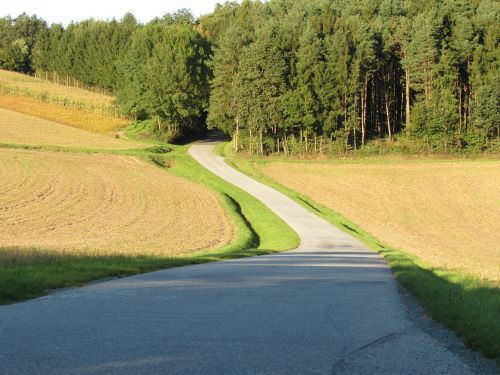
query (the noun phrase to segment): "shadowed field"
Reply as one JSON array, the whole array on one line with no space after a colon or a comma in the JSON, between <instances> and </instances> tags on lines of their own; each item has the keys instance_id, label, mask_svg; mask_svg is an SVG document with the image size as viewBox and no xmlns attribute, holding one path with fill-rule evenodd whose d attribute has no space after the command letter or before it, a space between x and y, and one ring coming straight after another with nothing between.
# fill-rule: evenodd
<instances>
[{"instance_id":1,"label":"shadowed field","mask_svg":"<svg viewBox=\"0 0 500 375\"><path fill-rule=\"evenodd\" d=\"M150 164L133 157L106 155L85 155L36 151L0 150L0 242L0 248L35 248L68 253L99 255L142 255L171 256L206 249L214 249L228 244L234 237L234 227L216 195L203 187L159 170ZM16 251L2 252L0 263L8 262L8 257L16 257Z\"/></svg>"},{"instance_id":2,"label":"shadowed field","mask_svg":"<svg viewBox=\"0 0 500 375\"><path fill-rule=\"evenodd\" d=\"M431 266L459 270L469 274L496 281L500 281L500 161L423 161L419 162L399 162L381 163L373 162L351 163L254 163L255 167L266 176L307 196L339 213L385 243L404 250L418 257Z\"/></svg>"},{"instance_id":3,"label":"shadowed field","mask_svg":"<svg viewBox=\"0 0 500 375\"><path fill-rule=\"evenodd\" d=\"M0 143L27 145L34 145L72 147L117 149L143 148L151 146L145 143L119 139L89 132L71 127L55 122L1 108L0 109ZM3 101L0 106L4 105Z\"/></svg>"}]
</instances>

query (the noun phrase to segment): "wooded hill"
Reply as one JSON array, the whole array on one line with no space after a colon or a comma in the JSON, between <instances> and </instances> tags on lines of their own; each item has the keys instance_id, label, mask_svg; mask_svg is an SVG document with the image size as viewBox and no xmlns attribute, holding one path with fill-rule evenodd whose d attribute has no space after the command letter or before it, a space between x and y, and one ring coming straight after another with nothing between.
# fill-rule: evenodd
<instances>
[{"instance_id":1,"label":"wooded hill","mask_svg":"<svg viewBox=\"0 0 500 375\"><path fill-rule=\"evenodd\" d=\"M229 2L217 7L214 12L196 20L185 10L156 19L145 25L139 24L130 13L118 21L86 21L63 27L57 24L49 26L37 17L24 15L0 20L0 67L47 76L67 83L76 82L106 89L115 93L124 112L138 119L150 119L157 132L171 139L178 135L204 130L206 126L220 129L233 136L235 148L256 153L282 152L289 154L309 152L340 153L377 144L391 144L393 139L417 146L419 150L445 152L456 150L480 151L500 149L500 79L499 75L500 3L494 0L369 0L358 2L344 0L271 0L264 3L257 1Z\"/></svg>"}]
</instances>

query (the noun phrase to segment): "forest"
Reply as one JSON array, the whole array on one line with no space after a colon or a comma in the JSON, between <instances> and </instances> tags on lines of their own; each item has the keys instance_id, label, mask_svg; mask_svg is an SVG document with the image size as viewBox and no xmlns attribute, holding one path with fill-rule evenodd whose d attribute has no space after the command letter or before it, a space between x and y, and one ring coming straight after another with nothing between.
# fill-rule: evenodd
<instances>
[{"instance_id":1,"label":"forest","mask_svg":"<svg viewBox=\"0 0 500 375\"><path fill-rule=\"evenodd\" d=\"M0 68L32 74L64 84L97 88L114 94L124 115L147 122L151 130L164 140L172 141L181 136L203 134L207 128L217 128L231 136L235 150L256 154L344 154L353 150L397 147L426 152L479 152L500 150L500 79L499 74L500 2L492 0L369 0L356 2L343 0L270 0L266 2L245 0L218 5L214 12L195 19L189 11L183 9L141 25L131 13L119 20L101 21L91 19L63 27L26 14L0 19Z\"/></svg>"}]
</instances>

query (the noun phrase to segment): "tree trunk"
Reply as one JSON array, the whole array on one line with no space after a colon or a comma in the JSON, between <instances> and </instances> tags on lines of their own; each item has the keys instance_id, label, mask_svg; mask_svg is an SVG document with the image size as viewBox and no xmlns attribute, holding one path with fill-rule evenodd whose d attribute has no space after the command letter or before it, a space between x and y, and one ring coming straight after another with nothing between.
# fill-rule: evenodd
<instances>
[{"instance_id":1,"label":"tree trunk","mask_svg":"<svg viewBox=\"0 0 500 375\"><path fill-rule=\"evenodd\" d=\"M348 128L347 121L348 117L347 102L347 96L348 95L344 94L344 122L345 142L345 155L347 155L348 149L349 134L350 132Z\"/></svg>"},{"instance_id":2,"label":"tree trunk","mask_svg":"<svg viewBox=\"0 0 500 375\"><path fill-rule=\"evenodd\" d=\"M392 142L392 131L390 115L389 100L388 96L390 95L386 92L385 95L385 101L386 117L388 133L390 141Z\"/></svg>"},{"instance_id":3,"label":"tree trunk","mask_svg":"<svg viewBox=\"0 0 500 375\"><path fill-rule=\"evenodd\" d=\"M249 152L251 156L252 154L252 148L253 150L252 143L252 130L250 127L249 132Z\"/></svg>"},{"instance_id":4,"label":"tree trunk","mask_svg":"<svg viewBox=\"0 0 500 375\"><path fill-rule=\"evenodd\" d=\"M264 151L263 138L263 130L262 127L259 131L259 138L260 154L263 155L264 155Z\"/></svg>"},{"instance_id":5,"label":"tree trunk","mask_svg":"<svg viewBox=\"0 0 500 375\"><path fill-rule=\"evenodd\" d=\"M405 69L405 77L406 101L406 122L405 126L408 132L410 131L411 122L410 103L410 80L409 73L407 69Z\"/></svg>"},{"instance_id":6,"label":"tree trunk","mask_svg":"<svg viewBox=\"0 0 500 375\"><path fill-rule=\"evenodd\" d=\"M366 133L367 113L367 107L368 87L368 78L365 78L363 91L362 110L362 148L364 147L366 138Z\"/></svg>"},{"instance_id":7,"label":"tree trunk","mask_svg":"<svg viewBox=\"0 0 500 375\"><path fill-rule=\"evenodd\" d=\"M380 92L379 84L378 86L375 79L374 81L374 86L372 98L372 110L374 113L376 127L379 139L382 138L382 131L380 118L379 114L380 110ZM384 78L385 77L382 77L382 83Z\"/></svg>"},{"instance_id":8,"label":"tree trunk","mask_svg":"<svg viewBox=\"0 0 500 375\"><path fill-rule=\"evenodd\" d=\"M353 140L354 150L357 150L357 137L356 130L358 109L357 104L358 106L358 97L356 93L354 101L354 110L355 120L353 128Z\"/></svg>"},{"instance_id":9,"label":"tree trunk","mask_svg":"<svg viewBox=\"0 0 500 375\"><path fill-rule=\"evenodd\" d=\"M469 108L470 102L470 86L467 84L465 84L464 87L464 126L464 133L467 133L468 119Z\"/></svg>"},{"instance_id":10,"label":"tree trunk","mask_svg":"<svg viewBox=\"0 0 500 375\"><path fill-rule=\"evenodd\" d=\"M233 142L233 148L235 152L238 152L239 146L239 118L237 115L236 120L236 125L234 137Z\"/></svg>"},{"instance_id":11,"label":"tree trunk","mask_svg":"<svg viewBox=\"0 0 500 375\"><path fill-rule=\"evenodd\" d=\"M462 88L459 81L458 83L457 81L457 85L459 93L459 103L458 107L459 117L459 137L462 133L463 120L462 115Z\"/></svg>"}]
</instances>

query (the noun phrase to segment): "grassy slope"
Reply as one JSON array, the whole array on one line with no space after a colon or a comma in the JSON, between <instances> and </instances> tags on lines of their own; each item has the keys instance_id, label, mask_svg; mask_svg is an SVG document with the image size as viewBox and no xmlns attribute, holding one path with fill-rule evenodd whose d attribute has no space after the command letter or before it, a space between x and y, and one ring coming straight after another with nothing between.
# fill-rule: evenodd
<instances>
[{"instance_id":1,"label":"grassy slope","mask_svg":"<svg viewBox=\"0 0 500 375\"><path fill-rule=\"evenodd\" d=\"M411 255L382 243L361 228L330 209L316 202L312 199L284 186L280 185L258 172L252 165L260 160L229 157L228 163L244 173L282 192L309 210L321 216L336 226L364 242L368 246L382 255L389 263L397 280L408 290L417 297L431 317L439 321L459 334L469 346L492 358L496 358L500 365L500 291L497 283L487 281L439 268L432 268ZM232 155L228 146L220 145L217 151L222 154Z\"/></svg>"},{"instance_id":2,"label":"grassy slope","mask_svg":"<svg viewBox=\"0 0 500 375\"><path fill-rule=\"evenodd\" d=\"M0 303L8 303L40 296L55 288L79 285L86 282L104 277L129 275L166 268L271 253L290 249L298 246L298 237L286 224L262 204L243 191L223 181L196 163L187 153L188 146L176 146L152 144L150 149L142 150L124 150L111 152L138 156L150 161L162 168L167 165L172 166L171 172L198 183L204 184L221 196L225 207L235 222L237 229L237 236L231 244L223 248L176 257L165 257L87 256L41 253L34 249L25 250L0 248L0 252L7 251L16 251L20 253L19 261L0 265ZM93 150L65 148L56 151L73 152L97 152ZM15 147L15 145L5 145L2 147ZM161 153L171 148L171 152ZM106 149L99 152L107 153ZM27 264L26 259L31 259Z\"/></svg>"}]
</instances>

